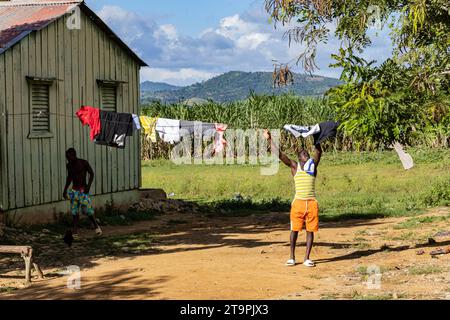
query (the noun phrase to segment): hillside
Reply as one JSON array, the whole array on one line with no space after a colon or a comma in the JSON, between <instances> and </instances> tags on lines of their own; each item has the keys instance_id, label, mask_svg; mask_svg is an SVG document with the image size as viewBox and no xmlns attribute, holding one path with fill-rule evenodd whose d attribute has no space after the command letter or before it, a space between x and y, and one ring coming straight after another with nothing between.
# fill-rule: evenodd
<instances>
[{"instance_id":1,"label":"hillside","mask_svg":"<svg viewBox=\"0 0 450 320\"><path fill-rule=\"evenodd\" d=\"M272 72L247 72L233 71L218 76L206 81L177 89L173 90L145 91L142 94L142 102L147 103L153 100L158 100L167 103L173 103L192 98L210 99L216 102L228 102L246 99L251 91L257 94L278 94L286 92L292 92L298 95L305 96L315 96L324 94L330 88L340 83L338 79L316 76L310 76L302 74L294 74L295 81L294 85L283 88L272 88Z\"/></svg>"},{"instance_id":2,"label":"hillside","mask_svg":"<svg viewBox=\"0 0 450 320\"><path fill-rule=\"evenodd\" d=\"M150 92L167 91L180 89L181 87L171 85L166 83L158 82L144 81L146 82L141 83L141 91L144 92Z\"/></svg>"}]
</instances>

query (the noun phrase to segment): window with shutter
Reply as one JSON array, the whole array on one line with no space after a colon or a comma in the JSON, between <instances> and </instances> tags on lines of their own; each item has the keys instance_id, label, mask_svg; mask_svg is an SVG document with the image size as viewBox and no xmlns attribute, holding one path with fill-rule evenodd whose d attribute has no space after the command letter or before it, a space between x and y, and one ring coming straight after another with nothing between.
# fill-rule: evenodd
<instances>
[{"instance_id":1,"label":"window with shutter","mask_svg":"<svg viewBox=\"0 0 450 320\"><path fill-rule=\"evenodd\" d=\"M38 133L47 133L50 131L49 124L49 85L45 84L40 84L36 83L32 85L32 103L31 107L32 119L32 131Z\"/></svg>"},{"instance_id":2,"label":"window with shutter","mask_svg":"<svg viewBox=\"0 0 450 320\"><path fill-rule=\"evenodd\" d=\"M45 81L41 82L37 81L30 81L30 133L29 138L39 138L52 137L51 129L50 124L50 87L52 83L51 81Z\"/></svg>"},{"instance_id":3,"label":"window with shutter","mask_svg":"<svg viewBox=\"0 0 450 320\"><path fill-rule=\"evenodd\" d=\"M117 87L114 85L102 85L101 88L101 98L102 102L101 109L107 111L116 112L117 108L117 90L116 92Z\"/></svg>"}]
</instances>

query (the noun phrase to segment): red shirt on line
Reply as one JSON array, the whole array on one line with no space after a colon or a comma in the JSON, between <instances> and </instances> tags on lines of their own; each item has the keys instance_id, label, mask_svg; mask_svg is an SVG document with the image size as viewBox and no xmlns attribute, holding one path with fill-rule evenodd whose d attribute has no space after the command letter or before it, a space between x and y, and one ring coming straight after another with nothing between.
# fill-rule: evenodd
<instances>
[{"instance_id":1,"label":"red shirt on line","mask_svg":"<svg viewBox=\"0 0 450 320\"><path fill-rule=\"evenodd\" d=\"M90 129L90 139L93 140L100 132L101 127L100 118L100 111L99 109L88 106L83 106L76 112L76 116L79 118L83 125L89 125Z\"/></svg>"}]
</instances>

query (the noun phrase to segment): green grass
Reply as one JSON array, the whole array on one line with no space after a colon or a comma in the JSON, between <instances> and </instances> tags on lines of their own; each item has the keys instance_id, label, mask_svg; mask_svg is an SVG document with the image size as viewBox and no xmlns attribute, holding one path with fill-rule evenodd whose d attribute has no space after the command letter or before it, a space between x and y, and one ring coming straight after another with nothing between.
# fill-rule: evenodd
<instances>
[{"instance_id":1,"label":"green grass","mask_svg":"<svg viewBox=\"0 0 450 320\"><path fill-rule=\"evenodd\" d=\"M10 293L18 289L16 288L7 286L5 287L0 287L0 294L5 293Z\"/></svg>"},{"instance_id":2,"label":"green grass","mask_svg":"<svg viewBox=\"0 0 450 320\"><path fill-rule=\"evenodd\" d=\"M409 150L415 161L415 167L407 172L403 169L395 152L337 153L325 153L322 159L317 180L317 193L322 217L326 220L338 217L379 217L412 215L420 213L429 205L423 200L429 198L430 194L436 194L437 199L433 204L437 205L448 200L445 192L437 188L445 188L450 178L450 150L417 150ZM168 193L174 193L176 198L195 201L211 205L214 210L230 213L237 210L278 211L288 210L294 194L294 185L290 170L281 164L279 172L272 176L261 176L260 171L261 167L256 165L186 165L178 166L167 160L143 161L143 188L162 188Z\"/></svg>"},{"instance_id":3,"label":"green grass","mask_svg":"<svg viewBox=\"0 0 450 320\"><path fill-rule=\"evenodd\" d=\"M435 266L415 266L410 268L409 269L409 273L413 275L419 275L434 274L438 274L444 272L445 270L439 267Z\"/></svg>"},{"instance_id":4,"label":"green grass","mask_svg":"<svg viewBox=\"0 0 450 320\"><path fill-rule=\"evenodd\" d=\"M449 219L450 215L448 216L433 216L417 217L411 218L405 221L400 223L393 228L398 229L408 229L417 228L421 226L422 224L426 224L436 222L445 221Z\"/></svg>"},{"instance_id":5,"label":"green grass","mask_svg":"<svg viewBox=\"0 0 450 320\"><path fill-rule=\"evenodd\" d=\"M372 295L354 294L352 297L353 300L392 300L393 298L393 294Z\"/></svg>"}]
</instances>

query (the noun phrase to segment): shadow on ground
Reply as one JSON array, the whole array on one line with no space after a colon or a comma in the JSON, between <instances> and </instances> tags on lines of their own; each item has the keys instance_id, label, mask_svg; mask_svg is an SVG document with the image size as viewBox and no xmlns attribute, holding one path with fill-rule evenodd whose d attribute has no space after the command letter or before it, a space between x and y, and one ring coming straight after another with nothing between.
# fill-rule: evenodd
<instances>
[{"instance_id":1,"label":"shadow on ground","mask_svg":"<svg viewBox=\"0 0 450 320\"><path fill-rule=\"evenodd\" d=\"M159 277L152 279L137 278L133 276L129 276L129 270L121 270L116 272L96 277L96 281L87 283L81 279L80 284L80 289L67 289L67 277L62 278L58 286L48 286L46 280L34 283L31 287L16 291L4 296L0 296L0 299L14 299L27 300L31 299L42 300L65 300L69 299L82 300L94 300L100 297L107 299L115 298L116 299L131 299L144 296L149 299L151 299L159 294L158 289L163 283L170 279L167 277Z\"/></svg>"}]
</instances>

